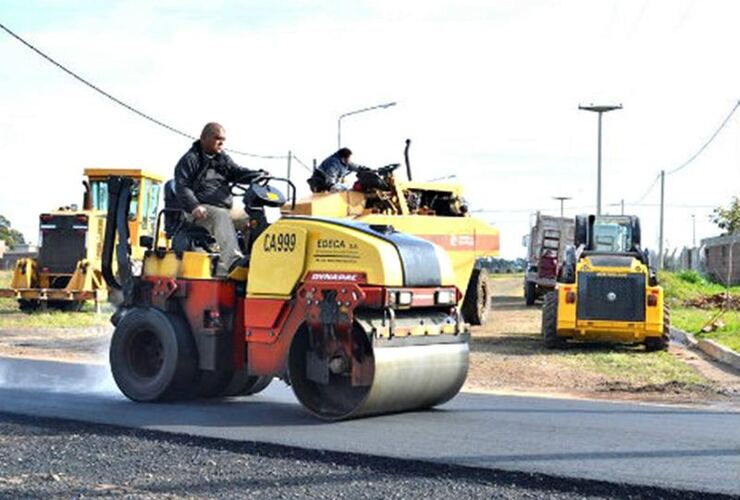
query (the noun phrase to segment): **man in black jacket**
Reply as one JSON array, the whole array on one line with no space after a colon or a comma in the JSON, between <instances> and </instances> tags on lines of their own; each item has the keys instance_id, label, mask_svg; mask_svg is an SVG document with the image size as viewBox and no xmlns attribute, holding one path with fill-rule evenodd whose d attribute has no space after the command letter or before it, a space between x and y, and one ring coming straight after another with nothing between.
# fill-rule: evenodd
<instances>
[{"instance_id":1,"label":"man in black jacket","mask_svg":"<svg viewBox=\"0 0 740 500\"><path fill-rule=\"evenodd\" d=\"M220 259L217 272L223 276L244 257L239 248L230 211L233 203L230 184L234 182L248 183L267 172L255 171L238 166L223 150L225 138L225 129L219 123L210 122L204 127L199 140L195 142L187 153L180 159L175 168L175 192L180 205L190 214L195 223L207 229L214 237L220 248Z\"/></svg>"}]
</instances>

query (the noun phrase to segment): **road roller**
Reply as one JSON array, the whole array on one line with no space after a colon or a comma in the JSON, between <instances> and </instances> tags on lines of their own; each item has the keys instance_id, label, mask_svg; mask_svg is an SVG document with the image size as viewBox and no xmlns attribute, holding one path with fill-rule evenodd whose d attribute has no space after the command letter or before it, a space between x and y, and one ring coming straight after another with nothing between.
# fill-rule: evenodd
<instances>
[{"instance_id":1,"label":"road roller","mask_svg":"<svg viewBox=\"0 0 740 500\"><path fill-rule=\"evenodd\" d=\"M124 298L111 319L115 327L110 346L110 364L113 378L124 395L139 403L252 395L263 389L276 377L290 384L299 402L312 414L327 421L427 408L445 403L459 392L467 376L470 332L457 305L461 298L449 258L443 249L428 241L396 231L389 225L372 225L354 221L303 216L283 217L268 224L265 208L286 205L287 197L273 184L285 181L295 197L295 187L287 180L264 176L248 186L233 186L234 193L241 195L250 223L238 238L247 259L224 277L217 274L219 255L208 232L188 221L180 209L168 205L160 212L154 238L144 236L140 244L147 248L140 274L132 272L127 217L131 195L131 179L119 176L108 179L109 209L104 244L103 274L111 287L119 290Z\"/></svg>"}]
</instances>

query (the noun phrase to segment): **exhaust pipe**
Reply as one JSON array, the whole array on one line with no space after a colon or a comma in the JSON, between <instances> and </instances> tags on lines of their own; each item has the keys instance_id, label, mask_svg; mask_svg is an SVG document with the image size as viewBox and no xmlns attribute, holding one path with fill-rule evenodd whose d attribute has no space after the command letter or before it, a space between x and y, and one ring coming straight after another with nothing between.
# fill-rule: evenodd
<instances>
[{"instance_id":1,"label":"exhaust pipe","mask_svg":"<svg viewBox=\"0 0 740 500\"><path fill-rule=\"evenodd\" d=\"M407 177L410 182L412 179L411 169L410 165L409 156L409 150L411 141L410 139L406 139L405 143L404 156L407 173Z\"/></svg>"}]
</instances>

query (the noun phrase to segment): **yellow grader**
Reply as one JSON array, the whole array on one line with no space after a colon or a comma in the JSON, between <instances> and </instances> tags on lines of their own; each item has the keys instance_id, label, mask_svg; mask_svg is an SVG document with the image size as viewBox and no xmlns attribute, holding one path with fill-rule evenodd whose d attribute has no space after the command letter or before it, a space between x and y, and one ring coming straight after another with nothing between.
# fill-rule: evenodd
<instances>
[{"instance_id":1,"label":"yellow grader","mask_svg":"<svg viewBox=\"0 0 740 500\"><path fill-rule=\"evenodd\" d=\"M110 198L103 257L103 275L110 286L123 292L123 299L112 319L115 326L110 348L110 366L117 385L128 398L139 402L232 396L258 393L276 376L289 383L300 403L318 418L333 420L431 407L455 397L467 377L469 332L457 306L461 296L448 255L439 247L423 239L400 233L387 225L290 215L268 225L264 207L281 207L287 198L269 183L275 178L264 177L241 190L251 229L240 240L250 263L221 278L215 274L218 253L212 253L208 234L182 217L178 209L167 207L163 210L167 240L143 238L142 244L147 247L140 276L132 271L127 218L130 208L132 178L111 177L108 190ZM114 273L114 254L118 272Z\"/></svg>"},{"instance_id":2,"label":"yellow grader","mask_svg":"<svg viewBox=\"0 0 740 500\"><path fill-rule=\"evenodd\" d=\"M634 216L589 216L575 217L575 246L568 246L555 291L546 294L542 318L542 335L546 348L562 347L568 340L618 342L644 345L648 351L668 349L670 314L647 251L640 247L641 235L639 219Z\"/></svg>"},{"instance_id":3,"label":"yellow grader","mask_svg":"<svg viewBox=\"0 0 740 500\"><path fill-rule=\"evenodd\" d=\"M313 193L309 198L297 201L294 209L284 210L284 214L303 215L317 217L347 218L371 225L386 225L402 232L415 235L438 245L448 252L453 265L456 285L463 294L461 308L464 320L473 325L485 324L490 298L487 270L480 265L480 258L498 256L499 250L499 230L469 215L461 185L452 183L407 181L397 180L394 174L401 164L391 164L376 170L361 168L357 175L357 181L350 191ZM407 176L411 180L407 141L405 153Z\"/></svg>"},{"instance_id":4,"label":"yellow grader","mask_svg":"<svg viewBox=\"0 0 740 500\"><path fill-rule=\"evenodd\" d=\"M101 301L106 300L108 292L101 273L101 259L108 201L107 180L110 175L125 175L134 180L133 200L127 218L131 233L137 243L143 235L153 236L159 201L159 192L162 178L154 174L136 169L85 169L85 192L81 211L75 205L40 214L40 247L37 259L30 258L20 259L16 264L9 289L0 290L0 297L17 298L21 310L29 312L38 309L54 308L69 311L78 311L86 301L93 300L98 308ZM132 249L134 258L141 261L144 250L136 244Z\"/></svg>"}]
</instances>

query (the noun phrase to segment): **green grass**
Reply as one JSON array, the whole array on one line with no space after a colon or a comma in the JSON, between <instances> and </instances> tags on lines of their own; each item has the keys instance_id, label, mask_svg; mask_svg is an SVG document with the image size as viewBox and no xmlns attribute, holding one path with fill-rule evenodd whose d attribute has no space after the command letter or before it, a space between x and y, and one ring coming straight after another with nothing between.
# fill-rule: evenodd
<instances>
[{"instance_id":1,"label":"green grass","mask_svg":"<svg viewBox=\"0 0 740 500\"><path fill-rule=\"evenodd\" d=\"M26 313L20 312L17 301L13 299L0 299L0 329L25 329L48 328L82 328L108 324L111 313L104 306L104 311L100 314L94 313L94 306L92 302L86 303L82 311L73 313L57 311ZM5 288L9 286L12 275L12 271L0 271L0 288Z\"/></svg>"},{"instance_id":2,"label":"green grass","mask_svg":"<svg viewBox=\"0 0 740 500\"><path fill-rule=\"evenodd\" d=\"M659 280L665 291L665 295L669 302L673 305L705 295L712 295L725 292L725 287L716 283L712 283L694 271L684 271L679 273L665 272L659 272ZM740 294L740 286L730 287L731 294Z\"/></svg>"},{"instance_id":3,"label":"green grass","mask_svg":"<svg viewBox=\"0 0 740 500\"><path fill-rule=\"evenodd\" d=\"M658 386L669 384L694 385L708 385L708 380L686 364L667 352L644 352L641 348L613 347L608 351L583 348L560 354L561 361L568 366L581 370L597 373L614 382L625 382L633 387Z\"/></svg>"},{"instance_id":4,"label":"green grass","mask_svg":"<svg viewBox=\"0 0 740 500\"><path fill-rule=\"evenodd\" d=\"M698 338L711 339L737 352L740 352L740 312L736 311L728 311L718 319L725 324L723 327L714 332L706 333L700 332L700 329L709 321L717 315L718 310L707 310L685 307L672 308L671 317L671 323L677 328L693 334Z\"/></svg>"}]
</instances>

